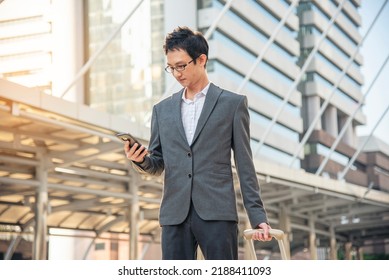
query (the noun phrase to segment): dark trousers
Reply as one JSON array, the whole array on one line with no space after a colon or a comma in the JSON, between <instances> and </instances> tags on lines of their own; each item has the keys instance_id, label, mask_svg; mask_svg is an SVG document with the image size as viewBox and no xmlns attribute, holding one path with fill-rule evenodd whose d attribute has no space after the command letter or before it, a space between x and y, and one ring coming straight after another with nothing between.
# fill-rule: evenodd
<instances>
[{"instance_id":1,"label":"dark trousers","mask_svg":"<svg viewBox=\"0 0 389 280\"><path fill-rule=\"evenodd\" d=\"M193 260L197 258L197 248L199 245L206 260L234 260L238 259L238 246L237 242L238 236L238 227L236 221L206 221L200 218L192 204L188 216L182 224L170 226L163 226L161 239L162 247L162 260Z\"/></svg>"}]
</instances>

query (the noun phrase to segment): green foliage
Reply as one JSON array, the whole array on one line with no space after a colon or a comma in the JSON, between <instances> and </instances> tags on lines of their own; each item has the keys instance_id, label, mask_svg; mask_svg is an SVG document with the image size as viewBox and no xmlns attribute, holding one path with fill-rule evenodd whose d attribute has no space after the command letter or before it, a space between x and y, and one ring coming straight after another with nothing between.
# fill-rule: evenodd
<instances>
[{"instance_id":1,"label":"green foliage","mask_svg":"<svg viewBox=\"0 0 389 280\"><path fill-rule=\"evenodd\" d=\"M389 254L364 254L363 258L365 259L363 260L389 260Z\"/></svg>"}]
</instances>

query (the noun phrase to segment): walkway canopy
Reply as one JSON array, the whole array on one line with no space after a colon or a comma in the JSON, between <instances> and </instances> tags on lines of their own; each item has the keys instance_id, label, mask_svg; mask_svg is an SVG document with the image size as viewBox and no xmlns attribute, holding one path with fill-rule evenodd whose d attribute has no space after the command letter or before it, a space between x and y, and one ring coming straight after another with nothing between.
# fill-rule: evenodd
<instances>
[{"instance_id":1,"label":"walkway canopy","mask_svg":"<svg viewBox=\"0 0 389 280\"><path fill-rule=\"evenodd\" d=\"M47 228L61 228L93 231L97 236L104 232L129 233L130 245L134 248L139 235L159 235L158 210L163 186L162 178L136 174L124 156L122 143L114 137L115 132L129 131L147 144L149 128L109 114L95 110L87 106L66 101L1 79L0 84L0 224L17 227L22 231L34 231L34 258L45 259L45 244ZM257 172L262 189L262 195L273 227L282 228L288 235L292 245L301 248L312 234L328 243L334 237L339 242L350 241L361 244L366 240L389 237L389 193L317 176L301 170L291 169L263 161L255 161ZM242 228L247 226L241 199L238 199ZM131 250L131 258L137 258L136 249ZM241 197L237 179L237 195ZM7 253L12 254L13 247Z\"/></svg>"}]
</instances>

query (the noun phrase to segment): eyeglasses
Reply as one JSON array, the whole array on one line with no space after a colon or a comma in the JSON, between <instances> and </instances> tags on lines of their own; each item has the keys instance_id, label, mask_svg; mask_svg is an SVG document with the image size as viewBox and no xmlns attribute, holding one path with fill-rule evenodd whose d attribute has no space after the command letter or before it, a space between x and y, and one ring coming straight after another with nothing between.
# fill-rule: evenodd
<instances>
[{"instance_id":1,"label":"eyeglasses","mask_svg":"<svg viewBox=\"0 0 389 280\"><path fill-rule=\"evenodd\" d=\"M174 70L178 72L183 72L189 64L193 62L194 60L198 58L197 56L197 58L193 59L186 64L180 65L178 65L174 67L170 66L166 66L165 69L166 72L169 73L173 73L174 71Z\"/></svg>"}]
</instances>

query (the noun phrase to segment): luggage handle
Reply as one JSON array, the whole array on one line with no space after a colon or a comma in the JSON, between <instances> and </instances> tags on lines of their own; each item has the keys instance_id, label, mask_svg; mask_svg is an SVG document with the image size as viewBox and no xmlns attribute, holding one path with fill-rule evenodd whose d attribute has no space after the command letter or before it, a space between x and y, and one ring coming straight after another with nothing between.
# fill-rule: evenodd
<instances>
[{"instance_id":1,"label":"luggage handle","mask_svg":"<svg viewBox=\"0 0 389 280\"><path fill-rule=\"evenodd\" d=\"M288 258L285 248L283 240L284 238L284 233L282 230L276 229L269 229L269 234L278 241L278 243L282 259L285 260L289 259ZM262 229L245 229L243 233L245 239L248 241L250 249L250 254L252 259L257 259L253 242L252 237L252 235L256 232L260 231L259 232L263 233L265 231Z\"/></svg>"},{"instance_id":2,"label":"luggage handle","mask_svg":"<svg viewBox=\"0 0 389 280\"><path fill-rule=\"evenodd\" d=\"M277 240L282 240L284 235L284 233L282 230L276 229L270 229L269 232L270 235ZM243 232L245 239L252 239L252 235L256 232L260 232L262 233L265 231L262 229L248 229Z\"/></svg>"}]
</instances>

